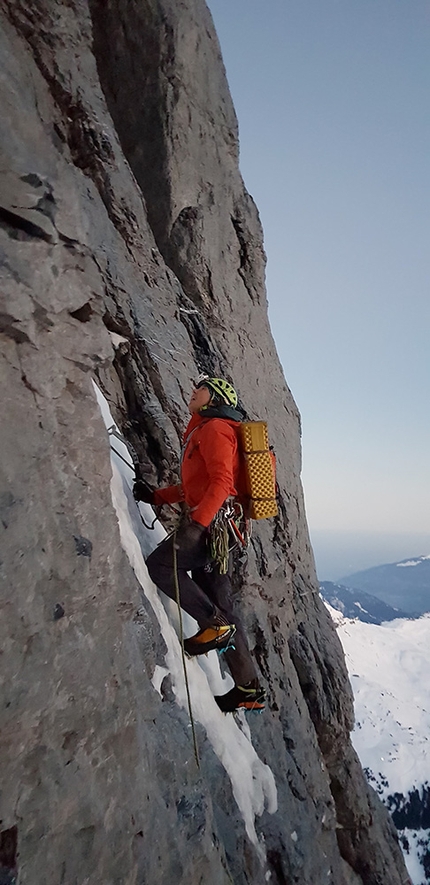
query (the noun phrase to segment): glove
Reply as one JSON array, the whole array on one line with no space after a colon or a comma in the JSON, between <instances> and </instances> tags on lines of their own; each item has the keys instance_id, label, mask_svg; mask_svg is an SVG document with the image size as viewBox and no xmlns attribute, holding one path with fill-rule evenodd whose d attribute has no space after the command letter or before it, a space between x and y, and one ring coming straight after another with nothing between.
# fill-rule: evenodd
<instances>
[{"instance_id":1,"label":"glove","mask_svg":"<svg viewBox=\"0 0 430 885\"><path fill-rule=\"evenodd\" d=\"M139 479L134 483L133 490L133 495L136 501L140 501L145 503L154 504L154 492L145 481Z\"/></svg>"}]
</instances>

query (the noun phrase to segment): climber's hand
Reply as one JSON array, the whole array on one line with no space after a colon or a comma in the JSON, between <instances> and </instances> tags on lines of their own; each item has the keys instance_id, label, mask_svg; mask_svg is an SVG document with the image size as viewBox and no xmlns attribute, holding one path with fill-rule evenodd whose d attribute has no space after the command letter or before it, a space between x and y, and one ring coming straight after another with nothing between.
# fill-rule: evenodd
<instances>
[{"instance_id":1,"label":"climber's hand","mask_svg":"<svg viewBox=\"0 0 430 885\"><path fill-rule=\"evenodd\" d=\"M150 487L145 481L139 479L134 483L133 490L133 495L136 501L140 501L145 503L154 504L154 491Z\"/></svg>"}]
</instances>

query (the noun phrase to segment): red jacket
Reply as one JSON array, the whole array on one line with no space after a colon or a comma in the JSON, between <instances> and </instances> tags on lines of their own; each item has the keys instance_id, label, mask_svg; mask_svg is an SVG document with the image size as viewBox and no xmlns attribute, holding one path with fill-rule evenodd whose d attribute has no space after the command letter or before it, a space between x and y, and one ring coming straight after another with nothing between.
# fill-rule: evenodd
<instances>
[{"instance_id":1,"label":"red jacket","mask_svg":"<svg viewBox=\"0 0 430 885\"><path fill-rule=\"evenodd\" d=\"M155 491L155 504L174 503L185 500L191 511L191 518L202 525L208 526L226 499L237 494L236 485L240 466L236 428L241 422L223 418L206 418L198 412L192 416L184 434L181 474L181 485L172 486Z\"/></svg>"}]
</instances>

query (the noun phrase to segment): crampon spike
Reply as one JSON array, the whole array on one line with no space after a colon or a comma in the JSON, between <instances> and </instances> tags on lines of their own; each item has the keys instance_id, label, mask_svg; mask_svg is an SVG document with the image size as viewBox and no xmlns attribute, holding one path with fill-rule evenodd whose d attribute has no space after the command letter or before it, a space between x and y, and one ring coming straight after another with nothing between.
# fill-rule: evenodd
<instances>
[{"instance_id":1,"label":"crampon spike","mask_svg":"<svg viewBox=\"0 0 430 885\"><path fill-rule=\"evenodd\" d=\"M230 644L224 648L218 649L217 651L218 655L226 654L224 653L230 650L233 651L236 649L236 648L234 644Z\"/></svg>"}]
</instances>

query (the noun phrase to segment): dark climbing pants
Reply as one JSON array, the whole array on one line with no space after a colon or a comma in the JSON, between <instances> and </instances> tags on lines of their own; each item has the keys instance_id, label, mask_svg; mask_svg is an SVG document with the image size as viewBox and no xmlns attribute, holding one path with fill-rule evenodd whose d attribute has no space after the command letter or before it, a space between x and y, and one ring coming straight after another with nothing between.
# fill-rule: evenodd
<instances>
[{"instance_id":1,"label":"dark climbing pants","mask_svg":"<svg viewBox=\"0 0 430 885\"><path fill-rule=\"evenodd\" d=\"M236 684L243 685L256 678L256 671L248 647L245 634L237 613L233 612L231 596L231 581L229 575L221 575L217 565L211 562L207 546L207 530L197 524L188 522L181 524L175 535L171 535L161 542L147 559L147 567L152 580L171 599L176 600L173 544L176 540L178 579L181 607L198 622L200 628L205 628L211 625L216 617L221 614L231 623L235 623L234 649L230 649L225 652L225 658Z\"/></svg>"}]
</instances>

